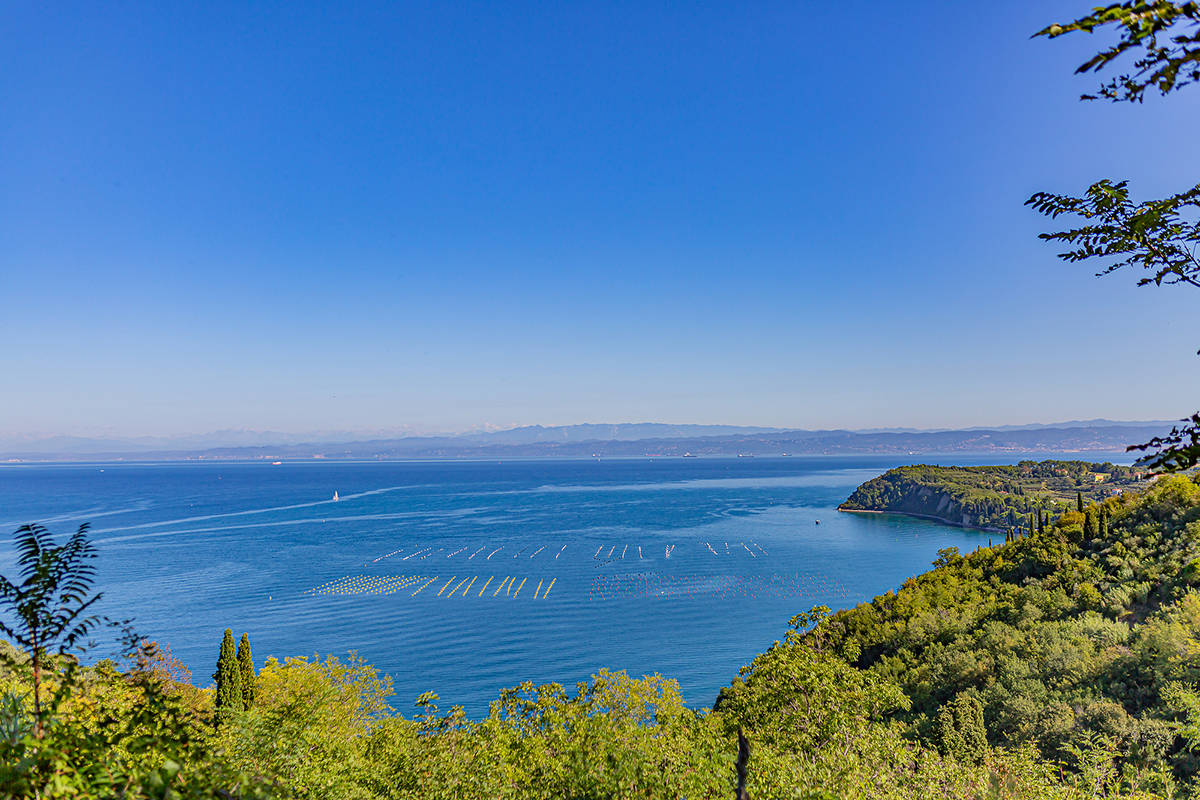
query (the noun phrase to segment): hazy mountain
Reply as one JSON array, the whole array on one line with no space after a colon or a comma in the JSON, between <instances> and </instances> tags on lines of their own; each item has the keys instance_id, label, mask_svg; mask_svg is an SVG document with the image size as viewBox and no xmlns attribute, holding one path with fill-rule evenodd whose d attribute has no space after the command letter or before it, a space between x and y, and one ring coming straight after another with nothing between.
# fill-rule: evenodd
<instances>
[{"instance_id":1,"label":"hazy mountain","mask_svg":"<svg viewBox=\"0 0 1200 800\"><path fill-rule=\"evenodd\" d=\"M0 458L21 460L182 459L291 459L316 457L334 459L602 457L842 454L894 454L1018 452L1038 453L1113 452L1167 431L1170 422L1116 422L1097 420L1044 425L1005 426L938 431L904 430L796 430L714 425L674 425L658 423L601 425L531 426L494 432L455 435L358 438L337 441L313 439L305 442L293 434L233 433L258 441L206 445L209 437L229 436L229 432L172 439L92 439L73 437L52 437L31 441L0 442Z\"/></svg>"},{"instance_id":2,"label":"hazy mountain","mask_svg":"<svg viewBox=\"0 0 1200 800\"><path fill-rule=\"evenodd\" d=\"M526 444L538 442L627 441L650 439L670 439L782 432L790 429L744 426L653 423L620 423L616 424L581 424L561 426L527 426L494 432L463 434L457 437L467 441L495 444Z\"/></svg>"}]
</instances>

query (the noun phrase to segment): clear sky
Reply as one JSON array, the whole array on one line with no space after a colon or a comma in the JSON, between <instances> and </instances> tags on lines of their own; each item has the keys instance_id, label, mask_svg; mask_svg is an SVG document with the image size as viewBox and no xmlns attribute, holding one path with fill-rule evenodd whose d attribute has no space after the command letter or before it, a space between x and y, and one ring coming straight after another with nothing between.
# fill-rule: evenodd
<instances>
[{"instance_id":1,"label":"clear sky","mask_svg":"<svg viewBox=\"0 0 1200 800\"><path fill-rule=\"evenodd\" d=\"M0 25L0 432L165 434L237 427L288 431L635 421L704 422L809 427L949 426L1092 418L1174 418L1194 411L1200 390L1198 298L1186 288L1136 289L1133 274L1096 278L1088 265L1063 265L1035 236L1049 224L1021 204L1036 189L1075 192L1099 177L1129 178L1148 195L1191 186L1200 172L1200 89L1130 107L1077 101L1096 81L1073 74L1100 39L1030 40L1037 28L1083 13L1093 2L792 2L780 3L78 3L9 3Z\"/></svg>"}]
</instances>

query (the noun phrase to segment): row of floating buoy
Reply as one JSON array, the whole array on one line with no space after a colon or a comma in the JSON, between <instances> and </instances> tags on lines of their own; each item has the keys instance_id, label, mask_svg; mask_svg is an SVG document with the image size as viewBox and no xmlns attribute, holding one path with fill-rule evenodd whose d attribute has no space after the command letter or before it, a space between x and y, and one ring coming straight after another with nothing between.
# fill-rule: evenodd
<instances>
[{"instance_id":1,"label":"row of floating buoy","mask_svg":"<svg viewBox=\"0 0 1200 800\"><path fill-rule=\"evenodd\" d=\"M599 546L593 556L594 560L618 560L630 557L631 547L636 547L638 559L644 559L642 545L612 544L607 548ZM402 562L412 559L423 560L442 552L445 548L424 547L401 557ZM742 546L751 557L757 558L759 554L766 556L768 552L754 541L736 543ZM369 563L374 563L397 556L405 550L401 548L372 559ZM489 545L484 544L466 556L468 560L473 559L488 549ZM664 553L666 559L672 558L678 545L672 544L665 546ZM468 551L468 546L463 546L446 554L447 559ZM504 544L489 551L485 560L490 560L504 549ZM547 549L547 545L541 545L528 555L528 559L534 558ZM704 541L703 545L714 556L721 555L710 542ZM514 559L524 555L530 546L526 544L513 554ZM556 560L565 552L568 545L564 543L555 554ZM723 542L725 555L733 555L728 542ZM616 547L622 547L619 552Z\"/></svg>"},{"instance_id":2,"label":"row of floating buoy","mask_svg":"<svg viewBox=\"0 0 1200 800\"><path fill-rule=\"evenodd\" d=\"M304 594L313 595L354 595L367 594L380 595L391 594L402 589L417 586L409 595L415 597L439 579L439 575L430 577L420 575L398 576L360 576L347 576L310 589ZM436 593L437 597L469 596L479 576L460 577L454 574ZM522 577L517 584L517 576L506 576L491 593L491 597L498 597L503 590L505 597L518 597L528 578ZM556 582L555 576L547 582L544 578L539 580L533 594L533 599L545 599ZM483 597L496 576L489 576L481 586L476 597Z\"/></svg>"},{"instance_id":3,"label":"row of floating buoy","mask_svg":"<svg viewBox=\"0 0 1200 800\"><path fill-rule=\"evenodd\" d=\"M305 594L316 595L386 594L390 594L410 586L422 580L422 576L361 576L348 576L308 590Z\"/></svg>"},{"instance_id":4,"label":"row of floating buoy","mask_svg":"<svg viewBox=\"0 0 1200 800\"><path fill-rule=\"evenodd\" d=\"M604 550L603 546L599 547L593 557L594 560L603 560L605 561L626 559L628 553L631 545L625 543L618 555L615 548L619 545L611 545L607 552L601 555ZM644 559L642 548L640 545L636 547L638 559ZM561 549L558 555L561 555ZM565 549L565 544L562 549Z\"/></svg>"}]
</instances>

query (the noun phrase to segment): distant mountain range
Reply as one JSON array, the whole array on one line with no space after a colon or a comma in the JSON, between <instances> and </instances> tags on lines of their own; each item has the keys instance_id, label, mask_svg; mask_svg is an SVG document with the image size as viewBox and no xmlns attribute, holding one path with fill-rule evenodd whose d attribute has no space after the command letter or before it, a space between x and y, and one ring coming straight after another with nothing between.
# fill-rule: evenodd
<instances>
[{"instance_id":1,"label":"distant mountain range","mask_svg":"<svg viewBox=\"0 0 1200 800\"><path fill-rule=\"evenodd\" d=\"M1124 422L1096 420L944 430L885 429L853 430L811 430L719 425L678 425L662 423L585 424L562 426L526 426L506 430L457 434L366 438L349 434L309 435L243 431L226 431L187 437L94 438L78 437L0 437L0 459L18 461L232 459L271 460L307 458L348 459L448 459L573 457L702 456L764 456L825 454L892 454L1020 452L1043 453L1115 452L1168 431L1171 421Z\"/></svg>"}]
</instances>

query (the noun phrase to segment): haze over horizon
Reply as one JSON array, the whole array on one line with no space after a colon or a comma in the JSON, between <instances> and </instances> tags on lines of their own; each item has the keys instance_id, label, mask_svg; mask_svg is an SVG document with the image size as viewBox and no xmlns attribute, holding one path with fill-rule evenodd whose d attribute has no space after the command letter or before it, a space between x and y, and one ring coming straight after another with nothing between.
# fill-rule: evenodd
<instances>
[{"instance_id":1,"label":"haze over horizon","mask_svg":"<svg viewBox=\"0 0 1200 800\"><path fill-rule=\"evenodd\" d=\"M9 113L0 131L0 375L0 432L176 436L202 431L464 430L472 427L656 419L795 428L956 428L1080 419L1175 419L1189 413L1200 386L1200 331L1187 289L1134 288L1134 276L1063 264L1035 236L1052 225L1021 204L1035 190L1080 191L1104 162L1142 197L1177 189L1179 155L1192 152L1200 111L1188 102L1118 106L1077 101L1095 82L1071 73L1096 47L1088 37L1032 41L1033 31L1078 12L1077 3L995 4L973 9L971 25L949 26L961 7L945 0L886 15L864 1L832 6L723 7L357 4L352 10L304 1L277 7L218 2L194 7L15 7L5 15L0 97Z\"/></svg>"},{"instance_id":2,"label":"haze over horizon","mask_svg":"<svg viewBox=\"0 0 1200 800\"><path fill-rule=\"evenodd\" d=\"M26 445L47 445L49 453L82 442L121 444L146 448L191 450L276 444L327 444L411 438L450 438L476 437L537 430L573 432L577 429L597 429L597 439L606 438L604 429L622 429L623 435L633 429L674 429L667 432L649 430L643 435L629 435L622 437L631 439L683 436L699 438L741 433L774 432L842 431L857 434L867 434L883 432L932 433L952 431L1072 428L1131 427L1153 425L1170 426L1175 420L1114 420L1095 418L1047 422L1006 423L958 428L858 427L813 428L802 426L741 426L718 423L680 423L642 420L625 422L588 422L542 425L485 425L457 430L427 430L411 427L365 429L284 431L278 430L231 429L173 434L114 434L101 431L69 433L57 432L16 433L0 430L0 451Z\"/></svg>"}]
</instances>

